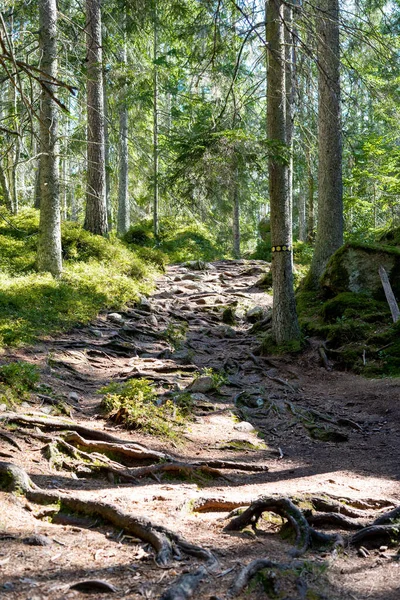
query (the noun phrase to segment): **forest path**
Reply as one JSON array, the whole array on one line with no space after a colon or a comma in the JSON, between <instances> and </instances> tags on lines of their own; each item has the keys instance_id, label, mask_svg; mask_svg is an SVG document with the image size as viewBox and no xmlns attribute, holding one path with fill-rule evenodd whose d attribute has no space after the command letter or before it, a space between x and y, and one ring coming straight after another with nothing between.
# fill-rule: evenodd
<instances>
[{"instance_id":1,"label":"forest path","mask_svg":"<svg viewBox=\"0 0 400 600\"><path fill-rule=\"evenodd\" d=\"M10 420L27 415L36 422L36 430L20 429L10 433L16 445L0 435L0 457L25 469L38 486L81 499L111 503L120 510L160 523L219 558L218 574L209 571L193 595L198 599L225 598L228 589L237 578L240 566L260 557L286 563L293 542L277 535L278 520L270 518L257 533L247 528L244 532L223 533L228 511L264 495L299 497L304 494L347 499L350 504L368 501L372 519L375 507L399 504L399 383L395 380L365 380L352 374L327 371L320 362L318 351L313 343L301 357L262 358L253 354L259 342L250 322L256 319L253 309L267 316L273 299L255 284L270 265L257 261L219 261L200 270L177 265L169 267L151 298L125 311L100 315L96 322L56 339L49 339L28 350L8 354L12 358L23 358L42 366L43 381L70 404L72 423L117 436L191 465L200 461L209 465L226 464L217 479L207 475L188 477L157 473L131 483L119 483L112 470L94 478L84 460L78 460L74 470L67 459L58 460L58 469L51 468L48 451L42 452L54 440L53 415L52 397L42 393L32 404L24 403ZM174 560L165 571L154 564L150 547L122 529L116 531L104 522L59 514L52 523L37 519L46 512L21 498L0 492L0 591L9 599L85 598L84 592L69 587L71 583L92 579L105 580L117 588L113 593L94 588L97 598L160 598L180 574L196 569L196 559ZM345 554L311 550L305 555L311 564L285 579L278 576L267 584L284 598L307 598L396 600L399 596L397 554L392 549L361 552L348 547ZM194 419L175 443L104 423L96 391L111 380L121 381L129 377L153 380L159 395L194 384ZM21 545L22 538L35 533L47 536L48 546ZM267 598L261 584L252 591L252 598ZM235 324L225 324L228 306L236 315ZM187 597L174 594L170 599Z\"/></svg>"}]
</instances>

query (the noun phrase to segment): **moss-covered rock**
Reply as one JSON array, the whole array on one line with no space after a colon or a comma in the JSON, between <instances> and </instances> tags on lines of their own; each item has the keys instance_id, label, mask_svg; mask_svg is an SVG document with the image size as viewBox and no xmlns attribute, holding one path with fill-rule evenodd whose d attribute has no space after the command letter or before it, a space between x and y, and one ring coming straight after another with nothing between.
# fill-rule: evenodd
<instances>
[{"instance_id":1,"label":"moss-covered rock","mask_svg":"<svg viewBox=\"0 0 400 600\"><path fill-rule=\"evenodd\" d=\"M359 294L367 294L379 300L385 298L378 270L381 265L386 269L395 295L400 297L400 248L393 246L386 246L375 244L348 243L338 250L330 260L320 281L323 292L330 297L346 292L351 292Z\"/></svg>"}]
</instances>

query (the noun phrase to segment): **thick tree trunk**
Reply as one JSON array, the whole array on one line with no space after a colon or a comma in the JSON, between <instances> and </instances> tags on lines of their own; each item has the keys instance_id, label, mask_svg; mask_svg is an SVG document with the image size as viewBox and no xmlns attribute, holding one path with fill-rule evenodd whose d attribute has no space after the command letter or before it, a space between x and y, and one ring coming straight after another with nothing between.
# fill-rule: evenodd
<instances>
[{"instance_id":1,"label":"thick tree trunk","mask_svg":"<svg viewBox=\"0 0 400 600\"><path fill-rule=\"evenodd\" d=\"M343 243L343 212L342 189L342 150L340 104L340 62L339 31L339 11L338 0L320 0L317 9L317 24L319 75L318 81L319 95L318 118L319 155L318 174L318 215L317 232L314 255L310 271L310 282L317 286L319 278L323 272L327 262L332 255Z\"/></svg>"},{"instance_id":2,"label":"thick tree trunk","mask_svg":"<svg viewBox=\"0 0 400 600\"><path fill-rule=\"evenodd\" d=\"M294 122L294 47L292 30L293 26L293 8L289 5L285 5L284 10L284 17L285 21L284 28L285 56L285 89L286 101L285 105L286 115L286 142L289 152L289 160L287 172L287 192L289 200L290 208L289 212L290 216L290 228L293 229L293 144Z\"/></svg>"},{"instance_id":3,"label":"thick tree trunk","mask_svg":"<svg viewBox=\"0 0 400 600\"><path fill-rule=\"evenodd\" d=\"M40 217L37 262L40 271L48 271L57 278L62 272L59 189L57 134L57 112L55 103L43 88L41 95L40 126ZM57 77L57 13L56 0L40 0L39 5L40 38L41 56L41 71L52 77ZM54 87L43 75L43 80L47 88L54 93Z\"/></svg>"},{"instance_id":4,"label":"thick tree trunk","mask_svg":"<svg viewBox=\"0 0 400 600\"><path fill-rule=\"evenodd\" d=\"M291 247L292 243L290 207L287 185L288 181L287 173L288 165L281 157L287 153L285 115L286 111L285 98L285 59L283 17L284 5L281 0L269 0L267 6L267 21L266 36L268 45L267 92L267 133L269 141L273 143L275 150L269 160L269 186L271 218L271 239L273 251L272 265L273 285L273 303L272 332L277 345L299 340L300 334L296 311L293 284L292 261Z\"/></svg>"},{"instance_id":5,"label":"thick tree trunk","mask_svg":"<svg viewBox=\"0 0 400 600\"><path fill-rule=\"evenodd\" d=\"M93 233L101 235L106 235L108 231L107 212L105 193L105 152L103 84L101 34L101 19L100 0L86 0L86 18L87 70L87 180L86 207L84 228Z\"/></svg>"},{"instance_id":6,"label":"thick tree trunk","mask_svg":"<svg viewBox=\"0 0 400 600\"><path fill-rule=\"evenodd\" d=\"M153 226L155 238L158 239L159 235L159 168L158 159L159 155L158 140L158 71L156 62L158 51L158 18L156 5L155 3L154 18L154 33L153 56L154 63L153 72L153 187Z\"/></svg>"}]
</instances>

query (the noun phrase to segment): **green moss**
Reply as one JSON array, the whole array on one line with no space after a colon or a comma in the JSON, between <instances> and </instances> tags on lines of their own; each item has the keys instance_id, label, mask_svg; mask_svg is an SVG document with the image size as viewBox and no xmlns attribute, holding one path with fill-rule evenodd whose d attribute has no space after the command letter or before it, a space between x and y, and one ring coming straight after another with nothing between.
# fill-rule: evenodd
<instances>
[{"instance_id":1,"label":"green moss","mask_svg":"<svg viewBox=\"0 0 400 600\"><path fill-rule=\"evenodd\" d=\"M363 319L369 322L376 320L382 320L387 318L390 313L387 304L373 299L369 295L362 293L359 294L351 292L343 292L324 303L320 311L322 318L327 322L333 322L338 319L349 318L356 318L361 314Z\"/></svg>"},{"instance_id":2,"label":"green moss","mask_svg":"<svg viewBox=\"0 0 400 600\"><path fill-rule=\"evenodd\" d=\"M236 315L235 310L233 307L229 306L225 308L224 308L222 312L222 322L228 325L234 325L236 322Z\"/></svg>"},{"instance_id":3,"label":"green moss","mask_svg":"<svg viewBox=\"0 0 400 600\"><path fill-rule=\"evenodd\" d=\"M185 220L177 218L174 219L164 218L160 222L160 226L159 241L155 240L153 230L153 225L151 220L145 220L131 228L124 236L124 240L128 245L141 246L151 248L157 245L157 249L172 262L182 262L190 260L200 260L207 261L214 260L222 256L223 252L210 232L204 226L193 220L187 219Z\"/></svg>"},{"instance_id":4,"label":"green moss","mask_svg":"<svg viewBox=\"0 0 400 600\"><path fill-rule=\"evenodd\" d=\"M276 343L272 335L268 333L260 337L260 344L259 349L262 355L281 355L300 352L302 348L302 340L295 340L280 345Z\"/></svg>"}]
</instances>

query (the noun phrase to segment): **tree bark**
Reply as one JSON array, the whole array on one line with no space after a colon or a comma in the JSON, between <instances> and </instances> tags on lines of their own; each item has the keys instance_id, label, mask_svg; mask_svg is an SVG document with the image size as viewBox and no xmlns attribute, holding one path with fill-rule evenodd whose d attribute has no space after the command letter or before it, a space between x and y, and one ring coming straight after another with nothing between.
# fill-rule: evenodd
<instances>
[{"instance_id":1,"label":"tree bark","mask_svg":"<svg viewBox=\"0 0 400 600\"><path fill-rule=\"evenodd\" d=\"M86 207L84 228L95 234L107 235L108 231L107 212L105 192L105 152L104 119L103 79L102 64L101 29L101 17L100 0L86 0L86 18L87 70L87 178Z\"/></svg>"},{"instance_id":2,"label":"tree bark","mask_svg":"<svg viewBox=\"0 0 400 600\"><path fill-rule=\"evenodd\" d=\"M290 205L288 193L286 129L285 118L286 114L285 95L285 59L283 17L284 5L282 0L269 0L267 6L267 18L266 37L268 44L267 91L267 134L272 147L269 162L269 186L271 221L271 239L273 251L272 264L273 286L273 303L272 332L275 342L279 345L299 340L300 332L297 318L293 286L292 260L291 247L292 243Z\"/></svg>"},{"instance_id":3,"label":"tree bark","mask_svg":"<svg viewBox=\"0 0 400 600\"><path fill-rule=\"evenodd\" d=\"M330 257L343 243L343 211L342 188L342 148L340 102L340 57L339 34L339 9L338 0L320 0L317 8L318 64L319 69L318 86L319 91L318 110L318 128L319 150L318 179L318 219L315 249L310 271L310 283L316 287Z\"/></svg>"},{"instance_id":4,"label":"tree bark","mask_svg":"<svg viewBox=\"0 0 400 600\"><path fill-rule=\"evenodd\" d=\"M48 271L55 277L60 276L62 269L59 186L59 169L57 135L58 123L55 103L45 89L42 89L41 97L40 124L40 217L37 262L40 271ZM57 11L56 0L40 0L39 7L41 62L41 71L53 78L57 77ZM42 79L48 90L54 93L54 87L43 75Z\"/></svg>"}]
</instances>

